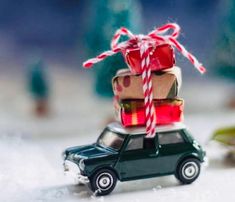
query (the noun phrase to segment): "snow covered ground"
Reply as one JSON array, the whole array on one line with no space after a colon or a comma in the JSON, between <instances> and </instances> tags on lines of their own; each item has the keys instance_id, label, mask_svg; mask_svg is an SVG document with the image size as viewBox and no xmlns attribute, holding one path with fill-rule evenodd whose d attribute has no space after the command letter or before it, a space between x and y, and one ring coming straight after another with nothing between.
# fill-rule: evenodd
<instances>
[{"instance_id":1,"label":"snow covered ground","mask_svg":"<svg viewBox=\"0 0 235 202\"><path fill-rule=\"evenodd\" d=\"M173 176L119 183L111 195L104 197L94 197L86 186L75 186L73 180L63 174L61 153L66 147L94 142L108 117L112 115L112 106L111 102L96 98L92 93L88 74L82 77L77 73L59 70L53 75L54 86L53 84L54 93L52 97L52 115L45 119L34 118L30 112L30 101L24 91L24 83L22 79L3 76L0 80L0 152L0 202L16 202L83 201L131 201L135 202L148 201L188 201L192 202L205 201L234 201L235 197L233 193L235 178L235 165L224 160L226 149L214 143L207 143L213 130L219 126L233 124L235 119L235 111L227 111L218 107L223 105L223 97L217 93L225 94L231 88L225 86L213 87L215 83L203 84L204 88L199 90L197 86L189 83L182 94L186 101L186 109L185 122L199 141L207 151L210 162L209 166L204 169L200 177L194 184L185 186L180 185ZM195 93L205 98L201 102L192 98ZM208 105L208 100L212 98L216 100Z\"/></svg>"}]
</instances>

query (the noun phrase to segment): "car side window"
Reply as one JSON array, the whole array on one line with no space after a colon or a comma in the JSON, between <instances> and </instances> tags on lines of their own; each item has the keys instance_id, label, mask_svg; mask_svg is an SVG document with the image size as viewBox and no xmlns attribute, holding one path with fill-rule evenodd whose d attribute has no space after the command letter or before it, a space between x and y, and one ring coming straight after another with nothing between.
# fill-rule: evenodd
<instances>
[{"instance_id":1,"label":"car side window","mask_svg":"<svg viewBox=\"0 0 235 202\"><path fill-rule=\"evenodd\" d=\"M165 133L159 133L158 136L158 140L160 145L172 144L183 143L184 141L184 140L179 132L169 132Z\"/></svg>"},{"instance_id":2,"label":"car side window","mask_svg":"<svg viewBox=\"0 0 235 202\"><path fill-rule=\"evenodd\" d=\"M141 137L133 137L130 139L128 144L126 148L126 151L134 150L143 149L143 136L139 136Z\"/></svg>"},{"instance_id":3,"label":"car side window","mask_svg":"<svg viewBox=\"0 0 235 202\"><path fill-rule=\"evenodd\" d=\"M155 142L155 138L144 138L144 149L149 150L155 149L156 147Z\"/></svg>"}]
</instances>

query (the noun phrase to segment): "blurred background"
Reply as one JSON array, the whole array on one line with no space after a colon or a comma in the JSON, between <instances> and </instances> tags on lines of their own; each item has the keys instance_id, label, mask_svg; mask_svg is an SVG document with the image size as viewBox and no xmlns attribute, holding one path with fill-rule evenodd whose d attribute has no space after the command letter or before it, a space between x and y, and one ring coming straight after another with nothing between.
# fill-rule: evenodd
<instances>
[{"instance_id":1,"label":"blurred background","mask_svg":"<svg viewBox=\"0 0 235 202\"><path fill-rule=\"evenodd\" d=\"M191 52L207 67L208 73L202 77L192 68L190 63L177 52L177 65L182 68L185 81L195 78L196 82L206 82L212 78L219 79L222 83L216 83L219 89L225 83L227 78L233 79L234 69L233 48L234 28L234 2L231 0L224 1L216 0L195 0L189 1L183 0L179 2L173 0L165 1L107 1L95 1L73 0L68 1L62 0L41 1L25 0L18 3L10 0L2 0L0 3L0 66L3 78L9 73L11 80L20 79L27 79L27 66L40 58L47 67L48 71L54 71L50 75L49 81L51 86L55 87L57 81L61 83L64 82L53 79L56 73L60 71L67 73L72 71L77 72L73 76L77 78L81 75L91 76L91 82L93 87L93 91L102 97L112 97L110 79L115 73L117 69L125 67L121 56L114 59L116 63L112 63L111 58L99 65L92 70L87 71L82 68L82 62L88 58L93 57L102 51L109 49L109 43L115 30L121 26L125 26L131 29L135 33L146 33L150 31L155 27L160 26L168 22L176 22L181 25L182 31L179 41ZM215 101L213 110L217 108L222 99L226 96L226 103L229 95L220 95L216 92L210 92ZM50 94L54 94L58 88L51 90ZM193 100L190 100L190 104L195 99L192 92ZM186 110L192 112L192 108ZM104 78L104 82L99 81ZM72 81L70 85L75 85ZM112 64L112 67L106 67Z\"/></svg>"},{"instance_id":2,"label":"blurred background","mask_svg":"<svg viewBox=\"0 0 235 202\"><path fill-rule=\"evenodd\" d=\"M39 51L42 56L46 58L65 65L67 69L75 66L77 68L81 66L81 62L88 57L85 50L88 45L84 38L93 38L89 35L96 35L103 29L101 25L111 26L113 29L107 31L106 36L111 37L115 28L124 25L132 28L133 32L140 33L146 33L156 27L164 24L167 22L178 22L182 28L182 33L180 41L196 54L195 55L208 66L213 48L217 40L222 33L223 26L230 26L223 19L232 15L227 6L233 2L216 0L193 0L189 2L185 0L178 2L173 0L161 1L112 1L108 4L102 0L98 2L94 1L74 0L67 1L63 0L53 0L49 1L43 0L39 1L33 0L24 0L19 3L9 0L2 0L0 3L1 53L1 62L11 62L13 57L18 66L22 65L32 52ZM103 13L96 12L103 9ZM99 48L101 44L96 44ZM108 37L107 41L111 41ZM105 18L108 16L112 18Z\"/></svg>"},{"instance_id":3,"label":"blurred background","mask_svg":"<svg viewBox=\"0 0 235 202\"><path fill-rule=\"evenodd\" d=\"M168 22L177 22L182 29L179 41L202 62L207 69L207 73L202 77L180 53L176 53L176 64L181 67L183 76L183 84L180 94L185 100L185 121L202 144L206 144L216 126L234 124L235 90L235 36L235 0L229 0L182 0L178 1L174 0L98 0L23 0L19 1L7 0L0 0L0 128L0 161L4 163L0 166L2 185L7 190L2 197L7 199L11 196L11 201L25 199L23 195L19 190L26 192L32 201L41 197L41 193L33 194L36 188L58 185L58 178L63 185L65 180L57 175L62 169L61 164L60 153L65 147L94 141L102 128L113 116L111 81L112 77L118 69L126 67L121 55L108 59L88 70L82 69L82 62L110 48L109 43L116 29L124 25L135 33L146 33ZM31 162L26 163L28 174L23 175L27 180L23 182L19 175L20 171L24 171L25 167L20 159L25 159L24 154L28 156ZM67 196L67 187L51 191L42 191L42 194L49 193L49 201L59 192ZM33 170L37 167L37 173L43 174L51 173L44 182ZM12 182L12 176L9 171L13 171L16 182ZM18 171L10 166L17 163ZM11 148L8 155L5 151Z\"/></svg>"}]
</instances>

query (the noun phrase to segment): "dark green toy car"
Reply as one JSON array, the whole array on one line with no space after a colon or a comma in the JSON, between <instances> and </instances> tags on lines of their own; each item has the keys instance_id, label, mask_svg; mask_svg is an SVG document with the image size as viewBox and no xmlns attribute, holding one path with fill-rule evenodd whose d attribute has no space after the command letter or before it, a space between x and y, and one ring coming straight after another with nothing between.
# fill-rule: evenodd
<instances>
[{"instance_id":1,"label":"dark green toy car","mask_svg":"<svg viewBox=\"0 0 235 202\"><path fill-rule=\"evenodd\" d=\"M115 187L117 180L122 181L134 180L174 174L179 181L185 184L191 183L199 177L201 164L205 159L205 153L200 146L189 133L182 124L176 124L164 126L158 126L155 138L145 138L145 128L123 128L119 123L115 122L108 125L100 135L96 143L90 145L73 147L65 150L63 154L65 171L74 171L79 183L88 183L88 184L92 191L99 195L105 195L110 193Z\"/></svg>"}]
</instances>

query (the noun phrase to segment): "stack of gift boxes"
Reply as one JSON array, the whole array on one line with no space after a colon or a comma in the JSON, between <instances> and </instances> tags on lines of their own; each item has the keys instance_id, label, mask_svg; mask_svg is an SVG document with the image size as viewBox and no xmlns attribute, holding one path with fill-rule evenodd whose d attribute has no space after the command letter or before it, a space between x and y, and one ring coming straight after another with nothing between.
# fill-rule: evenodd
<instances>
[{"instance_id":1,"label":"stack of gift boxes","mask_svg":"<svg viewBox=\"0 0 235 202\"><path fill-rule=\"evenodd\" d=\"M156 118L156 125L170 124L175 122L179 122L183 121L183 100L178 96L182 81L181 78L181 72L180 68L174 65L175 61L172 47L168 45L162 45L153 50L150 59L151 71L151 76L153 88L153 95ZM144 126L146 123L145 109L143 87L139 50L134 49L125 54L126 62L131 70L127 69L123 69L119 70L114 78L113 77L112 83L114 95L114 105L116 118L121 122L124 127L139 126Z\"/></svg>"},{"instance_id":2,"label":"stack of gift boxes","mask_svg":"<svg viewBox=\"0 0 235 202\"><path fill-rule=\"evenodd\" d=\"M183 100L178 96L181 85L181 72L179 68L175 66L175 59L173 47L178 50L181 54L189 60L200 73L205 73L206 70L199 61L178 42L177 39L180 33L180 27L174 23L169 23L154 30L147 35L135 35L124 27L117 30L114 35L111 42L111 50L106 51L95 57L90 59L83 63L84 68L90 68L96 63L100 62L106 58L114 55L118 53L122 53L130 70L126 69L118 71L112 82L114 94L114 105L117 119L122 123L124 127L139 126L146 126L147 137L154 135L154 121L156 125L170 124L183 121ZM130 39L121 42L119 41L122 36L125 36Z\"/></svg>"}]
</instances>

